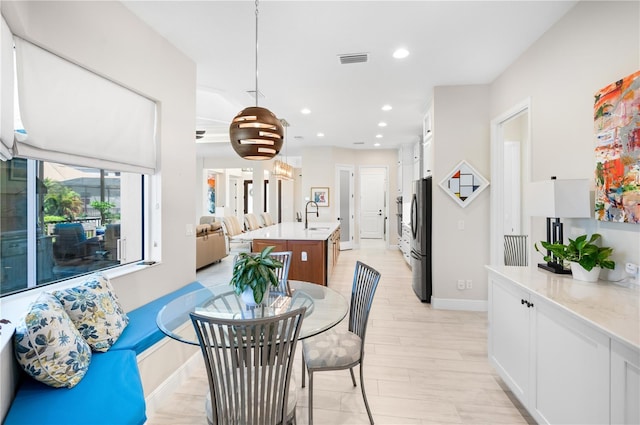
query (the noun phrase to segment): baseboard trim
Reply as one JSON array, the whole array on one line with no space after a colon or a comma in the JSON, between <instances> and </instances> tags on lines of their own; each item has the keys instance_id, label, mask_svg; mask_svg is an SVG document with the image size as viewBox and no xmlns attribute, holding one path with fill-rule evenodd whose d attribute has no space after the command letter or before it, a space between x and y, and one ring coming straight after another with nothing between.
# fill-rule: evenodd
<instances>
[{"instance_id":1,"label":"baseboard trim","mask_svg":"<svg viewBox=\"0 0 640 425\"><path fill-rule=\"evenodd\" d=\"M436 309L447 310L475 311L488 311L488 302L485 300L476 300L454 299L445 299L432 297L431 302L432 308Z\"/></svg>"},{"instance_id":2,"label":"baseboard trim","mask_svg":"<svg viewBox=\"0 0 640 425\"><path fill-rule=\"evenodd\" d=\"M202 361L202 356L200 350L192 356L179 368L160 385L145 399L146 407L146 412L147 418L152 417L155 413L175 391L178 387L184 383L200 365Z\"/></svg>"}]
</instances>

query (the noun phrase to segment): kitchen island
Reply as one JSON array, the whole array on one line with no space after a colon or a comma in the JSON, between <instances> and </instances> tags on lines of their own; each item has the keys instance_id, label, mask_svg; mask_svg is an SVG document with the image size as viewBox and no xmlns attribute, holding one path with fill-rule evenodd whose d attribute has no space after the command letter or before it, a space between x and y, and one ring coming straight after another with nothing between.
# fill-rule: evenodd
<instances>
[{"instance_id":1,"label":"kitchen island","mask_svg":"<svg viewBox=\"0 0 640 425\"><path fill-rule=\"evenodd\" d=\"M334 266L337 261L339 253L340 229L340 222L314 222L309 224L306 230L303 222L285 222L236 235L231 240L252 242L252 251L258 252L268 246L275 246L274 251L292 251L292 258L289 273L289 279L305 281L327 286Z\"/></svg>"}]
</instances>

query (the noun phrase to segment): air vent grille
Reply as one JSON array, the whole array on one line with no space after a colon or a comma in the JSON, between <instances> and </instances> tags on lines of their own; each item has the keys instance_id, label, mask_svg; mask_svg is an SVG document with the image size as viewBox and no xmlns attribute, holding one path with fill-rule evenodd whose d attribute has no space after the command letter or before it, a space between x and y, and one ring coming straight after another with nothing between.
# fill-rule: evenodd
<instances>
[{"instance_id":1,"label":"air vent grille","mask_svg":"<svg viewBox=\"0 0 640 425\"><path fill-rule=\"evenodd\" d=\"M338 55L341 64L363 63L368 61L368 53L354 53L352 54L344 54Z\"/></svg>"}]
</instances>

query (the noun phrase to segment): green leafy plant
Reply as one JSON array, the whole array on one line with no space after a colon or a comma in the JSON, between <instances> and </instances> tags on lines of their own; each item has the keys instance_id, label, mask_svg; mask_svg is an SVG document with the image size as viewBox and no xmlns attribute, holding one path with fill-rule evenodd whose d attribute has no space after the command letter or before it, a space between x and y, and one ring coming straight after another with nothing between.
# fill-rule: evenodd
<instances>
[{"instance_id":1,"label":"green leafy plant","mask_svg":"<svg viewBox=\"0 0 640 425\"><path fill-rule=\"evenodd\" d=\"M110 202L104 201L93 201L89 204L100 212L102 223L106 224L110 223L111 219L113 219L114 214L110 210L116 206L115 204Z\"/></svg>"},{"instance_id":2,"label":"green leafy plant","mask_svg":"<svg viewBox=\"0 0 640 425\"><path fill-rule=\"evenodd\" d=\"M611 247L599 247L594 242L600 238L600 234L594 233L587 241L587 235L582 235L573 240L569 238L569 244L555 243L549 243L545 241L540 242L543 248L551 252L553 256L562 261L575 262L581 265L585 270L589 271L596 267L611 269L615 268L615 262L609 259L613 251ZM537 251L543 254L545 261L552 261L552 256L546 255L540 250L537 244L533 245Z\"/></svg>"},{"instance_id":3,"label":"green leafy plant","mask_svg":"<svg viewBox=\"0 0 640 425\"><path fill-rule=\"evenodd\" d=\"M278 287L278 279L274 270L283 266L281 262L271 257L270 254L275 247L269 246L262 250L259 254L253 253L239 253L233 268L233 275L230 284L235 288L234 290L237 295L242 294L247 288L251 288L253 292L255 302L259 304L263 299L265 293L270 286Z\"/></svg>"}]
</instances>

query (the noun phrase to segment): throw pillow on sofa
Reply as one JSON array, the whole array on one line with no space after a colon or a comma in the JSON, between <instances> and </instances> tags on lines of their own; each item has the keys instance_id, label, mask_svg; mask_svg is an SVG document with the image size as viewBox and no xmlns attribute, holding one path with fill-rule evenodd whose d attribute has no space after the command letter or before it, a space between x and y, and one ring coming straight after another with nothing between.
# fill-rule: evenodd
<instances>
[{"instance_id":1,"label":"throw pillow on sofa","mask_svg":"<svg viewBox=\"0 0 640 425\"><path fill-rule=\"evenodd\" d=\"M88 370L91 359L91 349L87 343L82 337L58 300L52 295L48 293L42 293L30 307L25 316L19 320L16 326L14 338L14 353L18 362L25 372L37 380L53 387L66 387L71 388L80 382Z\"/></svg>"},{"instance_id":2,"label":"throw pillow on sofa","mask_svg":"<svg viewBox=\"0 0 640 425\"><path fill-rule=\"evenodd\" d=\"M82 336L94 351L105 352L115 343L129 322L128 317L123 310L107 277L101 274L95 274L90 276L80 285L70 288L54 291L53 295L58 299Z\"/></svg>"}]
</instances>

